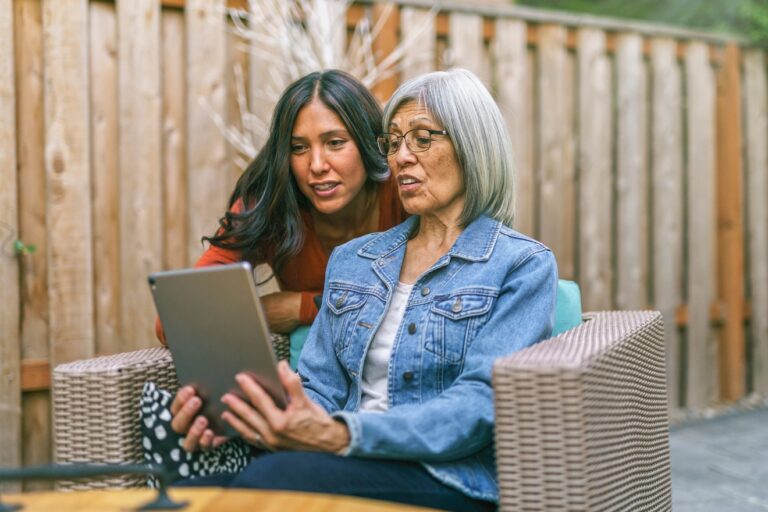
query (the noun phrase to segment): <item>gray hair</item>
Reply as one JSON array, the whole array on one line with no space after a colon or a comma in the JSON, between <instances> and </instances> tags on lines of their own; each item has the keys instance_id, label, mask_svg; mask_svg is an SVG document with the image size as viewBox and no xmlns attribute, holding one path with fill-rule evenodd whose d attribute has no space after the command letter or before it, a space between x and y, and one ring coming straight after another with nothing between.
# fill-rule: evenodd
<instances>
[{"instance_id":1,"label":"gray hair","mask_svg":"<svg viewBox=\"0 0 768 512\"><path fill-rule=\"evenodd\" d=\"M479 216L485 214L511 227L514 219L515 193L515 176L510 138L502 115L494 99L477 76L466 69L457 69L428 73L407 81L396 90L384 109L383 131L388 131L390 122L402 105L414 102L425 108L448 133L455 149L462 172L465 189L465 204L459 220L461 226L466 226Z\"/></svg>"}]
</instances>

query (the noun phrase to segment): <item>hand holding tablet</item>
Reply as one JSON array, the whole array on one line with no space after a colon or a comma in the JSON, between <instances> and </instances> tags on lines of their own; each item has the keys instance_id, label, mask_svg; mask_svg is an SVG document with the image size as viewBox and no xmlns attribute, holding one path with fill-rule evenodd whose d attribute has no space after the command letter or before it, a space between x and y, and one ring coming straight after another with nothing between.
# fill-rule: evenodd
<instances>
[{"instance_id":1,"label":"hand holding tablet","mask_svg":"<svg viewBox=\"0 0 768 512\"><path fill-rule=\"evenodd\" d=\"M256 290L250 264L243 262L237 264L158 272L149 276L149 283L174 361L180 384L192 386L202 401L201 414L207 418L209 427L217 434L236 435L235 431L220 419L226 407L219 399L228 392L242 397L242 392L234 377L240 373L247 373L268 393L278 407L285 408L286 396L279 379L267 324Z\"/></svg>"}]
</instances>

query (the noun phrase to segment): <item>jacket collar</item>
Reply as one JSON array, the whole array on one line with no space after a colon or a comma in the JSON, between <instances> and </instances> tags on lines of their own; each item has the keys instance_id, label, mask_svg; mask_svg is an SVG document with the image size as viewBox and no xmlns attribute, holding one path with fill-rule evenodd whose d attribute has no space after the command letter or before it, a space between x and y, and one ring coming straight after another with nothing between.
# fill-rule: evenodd
<instances>
[{"instance_id":1,"label":"jacket collar","mask_svg":"<svg viewBox=\"0 0 768 512\"><path fill-rule=\"evenodd\" d=\"M471 261L487 261L491 255L502 226L500 222L487 216L482 215L469 224L461 234L447 254L450 257L456 257ZM391 254L406 243L410 234L417 225L418 216L412 216L402 223L387 231L377 235L359 249L358 255L373 259L377 259Z\"/></svg>"}]
</instances>

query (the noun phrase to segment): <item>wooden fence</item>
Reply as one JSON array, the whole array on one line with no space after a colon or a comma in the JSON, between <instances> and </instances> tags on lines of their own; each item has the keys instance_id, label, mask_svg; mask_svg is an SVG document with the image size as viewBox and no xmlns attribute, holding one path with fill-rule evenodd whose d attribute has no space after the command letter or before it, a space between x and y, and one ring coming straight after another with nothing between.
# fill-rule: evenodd
<instances>
[{"instance_id":1,"label":"wooden fence","mask_svg":"<svg viewBox=\"0 0 768 512\"><path fill-rule=\"evenodd\" d=\"M728 39L691 31L512 7L478 7L444 1L437 17L429 16L430 1L400 0L374 45L382 55L408 35L419 32L400 74L374 89L382 101L402 79L433 69L459 65L474 70L491 87L508 121L517 158L519 205L517 229L545 241L556 253L562 277L579 281L586 310L653 308L665 313L671 406L703 407L720 400L735 400L752 391L768 392L768 101L765 54ZM235 61L245 68L255 89L261 63L238 49L237 38L211 24L211 6L223 7L226 0L139 0L112 2L89 0L0 0L0 351L0 465L44 463L51 458L49 370L62 362L156 345L152 328L154 313L144 277L153 270L190 265L202 251L199 238L213 230L239 170L232 163L234 154L199 100L234 121L236 109L232 70ZM382 6L361 2L348 8L348 28L361 18L381 16Z\"/></svg>"}]
</instances>

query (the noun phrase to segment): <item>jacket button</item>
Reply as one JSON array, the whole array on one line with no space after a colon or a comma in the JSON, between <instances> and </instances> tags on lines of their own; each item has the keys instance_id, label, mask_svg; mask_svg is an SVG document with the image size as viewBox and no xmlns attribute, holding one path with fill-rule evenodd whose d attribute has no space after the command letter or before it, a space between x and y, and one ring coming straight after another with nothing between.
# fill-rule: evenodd
<instances>
[{"instance_id":1,"label":"jacket button","mask_svg":"<svg viewBox=\"0 0 768 512\"><path fill-rule=\"evenodd\" d=\"M413 372L409 371L405 371L402 376L405 381L408 382L412 381L414 377L414 376Z\"/></svg>"},{"instance_id":2,"label":"jacket button","mask_svg":"<svg viewBox=\"0 0 768 512\"><path fill-rule=\"evenodd\" d=\"M451 308L452 312L454 313L458 313L462 311L462 306L461 299L457 297L454 303Z\"/></svg>"},{"instance_id":3,"label":"jacket button","mask_svg":"<svg viewBox=\"0 0 768 512\"><path fill-rule=\"evenodd\" d=\"M344 302L343 298L340 297L340 298L336 300L335 305L337 308L341 308L343 306Z\"/></svg>"},{"instance_id":4,"label":"jacket button","mask_svg":"<svg viewBox=\"0 0 768 512\"><path fill-rule=\"evenodd\" d=\"M425 286L421 290L421 295L424 296L428 295L430 292L430 288Z\"/></svg>"},{"instance_id":5,"label":"jacket button","mask_svg":"<svg viewBox=\"0 0 768 512\"><path fill-rule=\"evenodd\" d=\"M416 332L417 328L415 323L412 323L408 325L408 332L409 334L413 334Z\"/></svg>"}]
</instances>

